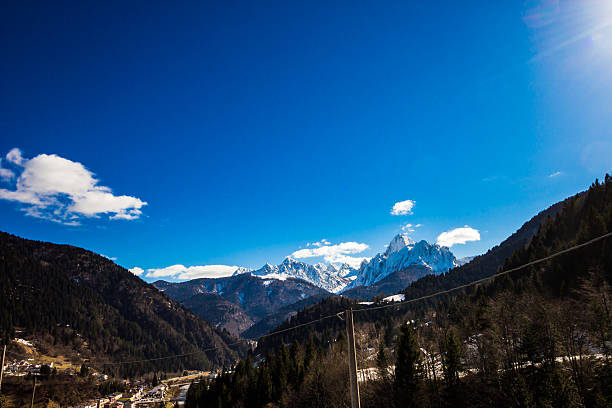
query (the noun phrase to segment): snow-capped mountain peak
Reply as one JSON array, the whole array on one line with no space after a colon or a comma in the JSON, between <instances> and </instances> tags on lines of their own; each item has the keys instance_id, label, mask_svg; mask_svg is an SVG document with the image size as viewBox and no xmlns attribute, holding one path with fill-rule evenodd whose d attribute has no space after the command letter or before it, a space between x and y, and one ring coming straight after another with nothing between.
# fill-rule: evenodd
<instances>
[{"instance_id":1,"label":"snow-capped mountain peak","mask_svg":"<svg viewBox=\"0 0 612 408\"><path fill-rule=\"evenodd\" d=\"M443 273L458 265L454 256L447 247L441 247L436 244L430 244L426 241L422 240L416 243L405 234L398 234L392 240L383 254L379 253L368 262L364 262L356 273L356 277L351 284L347 286L347 289L359 286L369 286L385 278L395 272L403 270L411 266L419 266L424 267L432 273Z\"/></svg>"}]
</instances>

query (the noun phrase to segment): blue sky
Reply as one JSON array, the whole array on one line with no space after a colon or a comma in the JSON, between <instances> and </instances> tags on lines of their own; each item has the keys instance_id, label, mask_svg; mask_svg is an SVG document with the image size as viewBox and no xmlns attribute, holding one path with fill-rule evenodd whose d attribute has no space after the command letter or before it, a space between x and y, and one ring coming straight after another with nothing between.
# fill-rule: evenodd
<instances>
[{"instance_id":1,"label":"blue sky","mask_svg":"<svg viewBox=\"0 0 612 408\"><path fill-rule=\"evenodd\" d=\"M435 242L441 233L468 226L478 231L479 239L450 247L458 257L482 253L508 236L540 210L583 189L612 169L612 4L610 0L546 1L517 2L310 2L304 5L293 2L186 2L181 5L151 2L68 4L46 3L5 6L1 17L0 112L0 229L28 238L77 245L114 258L119 265L147 269L176 265L236 265L254 268L274 262L325 238L333 256L369 257L380 251L407 224L422 226L405 228L413 238ZM391 215L393 204L410 199L414 204L408 214ZM326 259L321 256L302 259L310 263Z\"/></svg>"}]
</instances>

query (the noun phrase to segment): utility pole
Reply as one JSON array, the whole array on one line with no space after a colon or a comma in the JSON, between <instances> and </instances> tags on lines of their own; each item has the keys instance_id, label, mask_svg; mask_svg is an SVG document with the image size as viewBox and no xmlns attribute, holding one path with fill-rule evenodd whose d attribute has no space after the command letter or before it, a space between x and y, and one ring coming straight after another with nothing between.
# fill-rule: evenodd
<instances>
[{"instance_id":1,"label":"utility pole","mask_svg":"<svg viewBox=\"0 0 612 408\"><path fill-rule=\"evenodd\" d=\"M3 347L3 350L2 357L0 369L0 391L1 391L3 375L3 373L5 362L5 355L7 346L5 341L5 343Z\"/></svg>"},{"instance_id":2,"label":"utility pole","mask_svg":"<svg viewBox=\"0 0 612 408\"><path fill-rule=\"evenodd\" d=\"M33 385L32 398L30 408L33 408L34 404L35 397L36 383L36 375L34 375L33 378Z\"/></svg>"},{"instance_id":3,"label":"utility pole","mask_svg":"<svg viewBox=\"0 0 612 408\"><path fill-rule=\"evenodd\" d=\"M348 360L350 384L351 406L353 408L360 408L360 403L359 388L357 374L357 370L356 353L354 333L353 317L351 308L345 310L346 328L348 347Z\"/></svg>"}]
</instances>

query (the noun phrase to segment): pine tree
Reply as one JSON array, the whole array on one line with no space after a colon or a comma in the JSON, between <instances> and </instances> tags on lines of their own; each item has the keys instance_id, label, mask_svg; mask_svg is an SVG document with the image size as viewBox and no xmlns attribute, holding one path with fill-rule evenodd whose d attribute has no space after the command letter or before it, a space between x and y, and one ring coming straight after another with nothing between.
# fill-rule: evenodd
<instances>
[{"instance_id":1,"label":"pine tree","mask_svg":"<svg viewBox=\"0 0 612 408\"><path fill-rule=\"evenodd\" d=\"M420 358L420 352L413 329L409 325L405 324L400 329L400 334L398 342L394 387L394 400L396 408L405 407L416 407L418 403L417 392L422 379L422 370Z\"/></svg>"},{"instance_id":2,"label":"pine tree","mask_svg":"<svg viewBox=\"0 0 612 408\"><path fill-rule=\"evenodd\" d=\"M459 377L462 367L462 363L461 359L462 355L462 345L453 329L450 329L447 333L444 343L444 350L442 357L444 379L447 385L447 387L444 393L444 399L449 407L459 406L464 399L464 390L461 385Z\"/></svg>"},{"instance_id":3,"label":"pine tree","mask_svg":"<svg viewBox=\"0 0 612 408\"><path fill-rule=\"evenodd\" d=\"M448 331L445 341L445 349L443 355L443 366L444 378L448 385L451 386L458 384L459 380L459 376L462 366L461 358L462 354L462 346L455 333L452 329Z\"/></svg>"},{"instance_id":4,"label":"pine tree","mask_svg":"<svg viewBox=\"0 0 612 408\"><path fill-rule=\"evenodd\" d=\"M384 382L389 381L389 361L385 351L385 346L383 341L381 340L379 344L379 349L377 353L376 360L377 370L379 378Z\"/></svg>"}]
</instances>

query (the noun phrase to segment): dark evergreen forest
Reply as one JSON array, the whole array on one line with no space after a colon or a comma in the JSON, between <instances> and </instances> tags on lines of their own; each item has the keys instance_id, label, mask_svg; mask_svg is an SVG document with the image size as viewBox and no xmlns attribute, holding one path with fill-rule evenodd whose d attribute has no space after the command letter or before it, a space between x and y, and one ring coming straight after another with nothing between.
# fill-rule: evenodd
<instances>
[{"instance_id":1,"label":"dark evergreen forest","mask_svg":"<svg viewBox=\"0 0 612 408\"><path fill-rule=\"evenodd\" d=\"M24 239L5 233L0 233L0 326L4 340L12 338L16 329L51 347L68 346L82 358L90 361L90 365L114 375L131 376L154 371L175 371L187 368L210 368L233 364L238 356L245 352L245 345L227 346L237 340L228 333L218 330L134 275L104 257L76 247L39 242ZM108 365L104 362L131 361L188 353L195 353L187 357L146 362L137 364ZM206 353L197 351L213 347L219 347Z\"/></svg>"}]
</instances>

